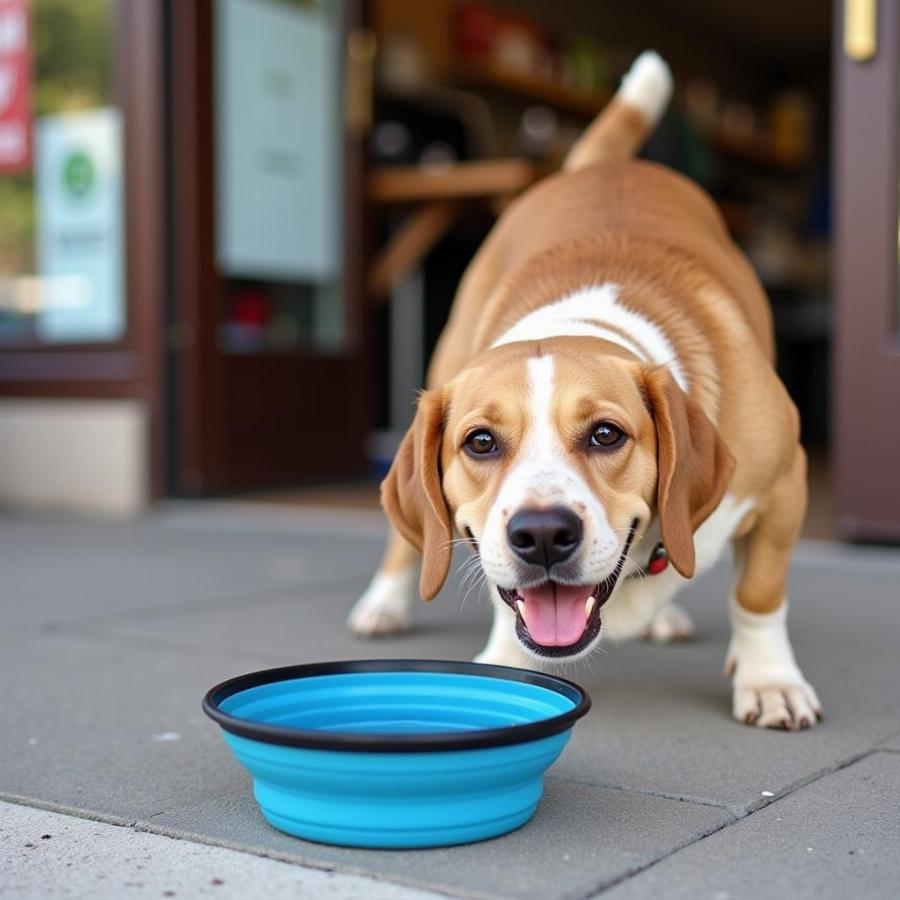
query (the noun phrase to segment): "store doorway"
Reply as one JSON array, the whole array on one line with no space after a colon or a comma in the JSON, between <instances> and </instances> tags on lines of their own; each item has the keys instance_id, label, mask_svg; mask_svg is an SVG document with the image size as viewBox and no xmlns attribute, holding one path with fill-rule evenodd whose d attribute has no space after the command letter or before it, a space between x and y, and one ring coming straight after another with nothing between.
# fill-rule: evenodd
<instances>
[{"instance_id":1,"label":"store doorway","mask_svg":"<svg viewBox=\"0 0 900 900\"><path fill-rule=\"evenodd\" d=\"M185 5L170 0L167 25L171 57L169 104L171 229L169 234L172 265L169 319L169 482L172 493L195 495L245 491L352 476L364 469L363 449L372 407L370 333L362 273L363 131L345 116L346 48L363 22L361 2L307 4L272 0L203 0Z\"/></svg>"},{"instance_id":2,"label":"store doorway","mask_svg":"<svg viewBox=\"0 0 900 900\"><path fill-rule=\"evenodd\" d=\"M772 304L776 327L779 372L801 412L804 442L810 455L811 497L807 536L833 538L834 500L831 446L831 234L832 20L828 5L814 0L791 3L722 4L704 0L645 0L613 5L576 0L562 4L541 0L434 1L426 9L411 0L372 0L372 18L379 44L376 116L372 142L374 173L393 173L397 197L414 191L416 168L493 160L521 161L552 172L572 141L603 106L637 52L652 46L669 61L677 80L672 108L642 154L681 171L703 186L717 203L732 234L759 273ZM421 339L409 368L420 376L449 307L453 287L503 204L469 202L410 278L396 285L389 310L416 308L410 296L418 290ZM411 408L415 378L407 377L405 404L396 398L398 350L387 327L381 369L390 373L379 404L379 428L397 434L396 408ZM417 213L413 201L375 205L374 216L383 241ZM399 189L402 171L411 171L407 193ZM411 354L406 340L398 352Z\"/></svg>"}]
</instances>

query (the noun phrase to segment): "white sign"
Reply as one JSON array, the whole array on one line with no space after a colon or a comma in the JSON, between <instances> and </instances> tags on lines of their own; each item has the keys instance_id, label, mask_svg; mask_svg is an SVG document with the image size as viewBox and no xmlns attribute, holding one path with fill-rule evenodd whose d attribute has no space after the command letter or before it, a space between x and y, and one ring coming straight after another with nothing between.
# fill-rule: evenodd
<instances>
[{"instance_id":1,"label":"white sign","mask_svg":"<svg viewBox=\"0 0 900 900\"><path fill-rule=\"evenodd\" d=\"M218 0L216 7L216 120L217 256L220 269L225 275L319 282L335 279L340 269L341 153L341 110L338 31L327 9L311 5L306 9L271 0Z\"/></svg>"},{"instance_id":2,"label":"white sign","mask_svg":"<svg viewBox=\"0 0 900 900\"><path fill-rule=\"evenodd\" d=\"M37 121L35 131L37 215L37 263L40 298L36 323L39 338L47 342L112 341L122 336L125 326L123 188L121 115L116 108L104 108L82 112L45 116Z\"/></svg>"}]
</instances>

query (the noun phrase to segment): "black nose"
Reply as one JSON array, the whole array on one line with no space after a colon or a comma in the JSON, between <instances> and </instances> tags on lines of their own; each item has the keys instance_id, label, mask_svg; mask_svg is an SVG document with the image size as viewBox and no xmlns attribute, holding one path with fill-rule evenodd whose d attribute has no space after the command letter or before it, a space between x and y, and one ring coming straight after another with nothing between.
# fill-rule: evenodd
<instances>
[{"instance_id":1,"label":"black nose","mask_svg":"<svg viewBox=\"0 0 900 900\"><path fill-rule=\"evenodd\" d=\"M582 540L582 522L576 514L562 506L546 509L524 509L514 514L508 522L507 531L508 543L515 554L525 562L540 565L548 569L554 564L568 559L580 544Z\"/></svg>"}]
</instances>

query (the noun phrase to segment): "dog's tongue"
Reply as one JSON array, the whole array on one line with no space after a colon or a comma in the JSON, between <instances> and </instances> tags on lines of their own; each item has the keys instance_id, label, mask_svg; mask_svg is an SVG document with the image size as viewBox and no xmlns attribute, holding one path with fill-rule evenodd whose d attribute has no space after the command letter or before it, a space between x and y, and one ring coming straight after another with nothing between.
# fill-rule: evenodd
<instances>
[{"instance_id":1,"label":"dog's tongue","mask_svg":"<svg viewBox=\"0 0 900 900\"><path fill-rule=\"evenodd\" d=\"M577 642L583 634L587 624L586 603L593 590L593 586L575 586L547 583L534 588L518 590L519 595L524 601L523 617L532 641L543 646L569 646Z\"/></svg>"}]
</instances>

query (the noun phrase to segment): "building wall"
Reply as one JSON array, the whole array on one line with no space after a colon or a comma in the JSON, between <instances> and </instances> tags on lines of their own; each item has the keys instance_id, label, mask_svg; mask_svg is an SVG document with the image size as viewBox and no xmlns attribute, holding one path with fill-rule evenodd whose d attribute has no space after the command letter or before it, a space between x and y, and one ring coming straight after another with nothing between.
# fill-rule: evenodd
<instances>
[{"instance_id":1,"label":"building wall","mask_svg":"<svg viewBox=\"0 0 900 900\"><path fill-rule=\"evenodd\" d=\"M39 508L115 516L133 515L145 507L148 499L148 417L142 401L128 399L21 399L0 399L0 506Z\"/></svg>"}]
</instances>

